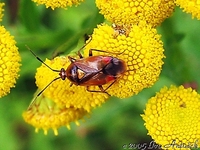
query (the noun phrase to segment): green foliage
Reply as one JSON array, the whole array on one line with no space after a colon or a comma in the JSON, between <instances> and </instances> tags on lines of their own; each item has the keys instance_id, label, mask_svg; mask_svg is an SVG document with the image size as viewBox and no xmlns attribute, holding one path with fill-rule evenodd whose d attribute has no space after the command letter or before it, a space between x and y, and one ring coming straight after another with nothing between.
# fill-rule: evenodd
<instances>
[{"instance_id":1,"label":"green foliage","mask_svg":"<svg viewBox=\"0 0 200 150\"><path fill-rule=\"evenodd\" d=\"M139 144L151 142L151 138L147 134L143 121L140 116L143 112L147 100L163 87L172 84L179 85L190 82L199 85L200 81L199 75L200 61L199 63L200 53L200 41L200 29L199 31L200 21L192 20L191 16L183 12L178 8L175 10L174 15L165 21L158 29L164 43L166 57L164 60L163 70L159 80L152 88L146 89L137 95L123 100L112 98L101 107L94 110L90 118L85 118L86 122L81 122L80 128L72 123L72 129L68 131L65 127L59 128L59 136L55 136L51 130L46 137L41 130L37 135L33 127L25 123L21 115L24 110L26 110L36 90L34 75L37 67L41 65L26 48L25 45L31 48L37 55L43 59L52 57L52 55L62 52L69 53L72 49L81 47L84 41L84 35L92 33L94 27L98 24L104 21L102 16L98 12L93 0L89 0L76 7L71 7L66 10L62 9L51 10L47 9L43 6L38 6L30 0L22 0L16 5L9 5L6 0L5 14L2 23L11 33L17 42L22 59L22 63L20 77L15 88L12 89L10 94L0 99L0 150L57 150L76 149L99 150L103 149L116 150L120 150L126 144ZM18 7L18 11L12 13L8 10L16 10L12 7Z\"/></svg>"}]
</instances>

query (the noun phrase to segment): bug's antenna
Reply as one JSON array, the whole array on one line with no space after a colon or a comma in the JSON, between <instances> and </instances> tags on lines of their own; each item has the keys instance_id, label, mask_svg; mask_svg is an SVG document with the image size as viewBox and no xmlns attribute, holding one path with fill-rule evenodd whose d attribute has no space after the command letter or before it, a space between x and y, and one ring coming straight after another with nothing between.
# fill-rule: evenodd
<instances>
[{"instance_id":1,"label":"bug's antenna","mask_svg":"<svg viewBox=\"0 0 200 150\"><path fill-rule=\"evenodd\" d=\"M58 77L54 79L40 91L32 101L31 101L30 105L29 105L27 110L29 110L33 104L34 104L36 100L48 87L55 81L61 78L62 77Z\"/></svg>"},{"instance_id":2,"label":"bug's antenna","mask_svg":"<svg viewBox=\"0 0 200 150\"><path fill-rule=\"evenodd\" d=\"M50 69L55 72L60 72L60 70L53 69L49 66L41 59L26 45L25 45L28 50L34 55L37 60L38 60L43 64Z\"/></svg>"}]
</instances>

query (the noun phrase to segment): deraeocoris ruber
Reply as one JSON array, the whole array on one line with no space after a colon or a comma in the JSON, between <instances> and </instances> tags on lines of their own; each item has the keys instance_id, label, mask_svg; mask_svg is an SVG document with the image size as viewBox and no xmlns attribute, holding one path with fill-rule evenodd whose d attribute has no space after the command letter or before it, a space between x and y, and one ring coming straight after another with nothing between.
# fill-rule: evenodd
<instances>
[{"instance_id":1,"label":"deraeocoris ruber","mask_svg":"<svg viewBox=\"0 0 200 150\"><path fill-rule=\"evenodd\" d=\"M63 80L67 77L73 84L82 86L86 86L88 91L93 92L101 92L106 93L109 95L106 91L116 80L119 77L124 74L126 70L126 66L124 61L115 57L109 56L102 56L104 55L96 56L92 56L92 51L96 51L105 52L101 50L91 49L89 51L89 57L85 58L83 58L79 51L79 53L80 59L75 59L71 57L69 57L71 63L66 70L62 69L61 68L60 76ZM89 90L89 86L98 86L100 89L100 91ZM103 89L102 85L106 84L111 82L111 84L105 89Z\"/></svg>"},{"instance_id":2,"label":"deraeocoris ruber","mask_svg":"<svg viewBox=\"0 0 200 150\"><path fill-rule=\"evenodd\" d=\"M80 52L80 50L78 51L79 59L71 58L73 57L68 57L71 62L71 64L66 68L68 69L61 68L61 70L57 70L53 69L49 66L37 56L36 55L33 51L28 48L31 52L36 58L50 69L55 72L59 72L59 77L58 77L54 79L41 91L37 94L37 97L53 82L61 78L62 80L69 79L71 82L73 84L87 87L87 91L92 92L99 92L106 93L109 95L106 91L107 89L113 85L116 80L126 72L126 65L124 61L115 57L109 56L100 55L98 56L92 56L92 51L96 51L108 53L110 53L102 50L90 49L89 52L89 57L83 58L83 57ZM91 90L88 88L91 86L98 86L100 90L99 91ZM106 83L110 83L107 88L103 89L102 85L108 84Z\"/></svg>"}]
</instances>

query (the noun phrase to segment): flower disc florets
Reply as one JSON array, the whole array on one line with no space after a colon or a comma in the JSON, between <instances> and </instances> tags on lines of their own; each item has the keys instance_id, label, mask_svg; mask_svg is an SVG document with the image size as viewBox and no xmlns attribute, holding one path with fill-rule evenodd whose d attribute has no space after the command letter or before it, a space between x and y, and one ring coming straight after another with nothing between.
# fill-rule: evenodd
<instances>
[{"instance_id":1,"label":"flower disc florets","mask_svg":"<svg viewBox=\"0 0 200 150\"><path fill-rule=\"evenodd\" d=\"M158 78L160 74L163 62L162 60L164 56L163 51L163 45L160 39L160 35L157 34L157 31L146 24L141 23L141 24L130 27L129 30L125 31L122 29L117 31L110 26L106 25L99 25L94 31L92 35L91 41L86 45L84 52L85 57L88 56L89 50L92 49L101 50L105 52L92 51L94 56L101 56L99 55L115 57L124 61L126 65L126 69L127 71L123 74L117 80L107 91L110 95L115 96L122 98L126 98L138 93L143 89L152 86ZM104 86L104 89L109 86L110 83Z\"/></svg>"},{"instance_id":2,"label":"flower disc florets","mask_svg":"<svg viewBox=\"0 0 200 150\"><path fill-rule=\"evenodd\" d=\"M96 0L96 4L99 9L100 9L100 13L103 14L106 19L110 21L119 25L127 24L125 25L138 24L140 20L146 21L146 22L154 27L160 24L165 19L171 15L175 7L175 4L173 0L159 0L161 1L155 0L137 0L133 1L127 0Z\"/></svg>"},{"instance_id":3,"label":"flower disc florets","mask_svg":"<svg viewBox=\"0 0 200 150\"><path fill-rule=\"evenodd\" d=\"M53 100L54 102L60 106L64 106L67 108L73 107L76 108L82 108L88 111L89 112L93 107L100 106L108 97L108 95L104 93L93 92L89 92L86 90L86 86L82 86L72 85L72 83L66 78L65 80L59 79L54 82L44 91L44 95L49 98ZM51 70L44 65L43 65L37 69L36 78L36 83L39 88L39 89L43 89L46 86L54 79L58 77L59 77L59 72L55 72ZM51 67L51 68L59 70L62 68L67 69L67 68L71 62L69 61L68 57L57 57L52 60L46 60L45 63Z\"/></svg>"},{"instance_id":4,"label":"flower disc florets","mask_svg":"<svg viewBox=\"0 0 200 150\"><path fill-rule=\"evenodd\" d=\"M20 76L18 75L20 64L21 59L19 54L18 49L15 44L16 44L15 40L14 39L6 29L2 26L0 26L0 97L4 96L8 93L10 92L10 88L14 87L16 82L16 79Z\"/></svg>"},{"instance_id":5,"label":"flower disc florets","mask_svg":"<svg viewBox=\"0 0 200 150\"><path fill-rule=\"evenodd\" d=\"M77 5L84 0L32 0L38 4L45 4L47 8L50 7L54 10L56 8L65 8L69 6L71 7L73 5Z\"/></svg>"},{"instance_id":6,"label":"flower disc florets","mask_svg":"<svg viewBox=\"0 0 200 150\"><path fill-rule=\"evenodd\" d=\"M53 129L55 135L58 135L57 127L58 128L62 126L66 126L69 130L70 128L70 123L75 121L78 126L78 120L84 117L87 113L83 108L78 109L73 107L66 108L65 106L61 107L57 106L54 102L47 98L42 95L41 95L35 100L34 98L34 102L30 105L28 110L23 113L23 117L26 122L36 127L36 133L41 127L44 131L45 136L50 128Z\"/></svg>"},{"instance_id":7,"label":"flower disc florets","mask_svg":"<svg viewBox=\"0 0 200 150\"><path fill-rule=\"evenodd\" d=\"M187 146L190 144L186 149L195 148L195 145L199 147L200 141L200 110L199 112L200 104L200 95L195 91L190 88L186 89L182 86L178 87L172 86L169 89L165 87L158 92L155 97L150 98L147 104L146 103L146 108L142 117L145 121L145 125L148 131L148 134L154 139L156 143L162 145L163 149L180 149L181 144ZM184 149L185 150L185 147L181 147Z\"/></svg>"},{"instance_id":8,"label":"flower disc florets","mask_svg":"<svg viewBox=\"0 0 200 150\"><path fill-rule=\"evenodd\" d=\"M176 4L182 8L184 9L182 10L188 13L191 13L193 18L196 17L198 19L200 19L200 1L198 0L175 0Z\"/></svg>"},{"instance_id":9,"label":"flower disc florets","mask_svg":"<svg viewBox=\"0 0 200 150\"><path fill-rule=\"evenodd\" d=\"M0 23L2 21L3 13L4 10L3 7L5 4L4 3L0 3Z\"/></svg>"}]
</instances>

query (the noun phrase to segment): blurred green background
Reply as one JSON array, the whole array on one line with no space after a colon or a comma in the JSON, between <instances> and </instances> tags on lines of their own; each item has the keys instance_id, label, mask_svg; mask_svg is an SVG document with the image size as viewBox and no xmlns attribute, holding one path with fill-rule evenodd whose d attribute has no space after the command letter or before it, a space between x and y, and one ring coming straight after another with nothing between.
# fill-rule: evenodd
<instances>
[{"instance_id":1,"label":"blurred green background","mask_svg":"<svg viewBox=\"0 0 200 150\"><path fill-rule=\"evenodd\" d=\"M46 137L41 129L38 134L34 132L34 128L30 125L24 122L22 116L22 112L26 110L36 90L35 80L34 76L37 68L41 65L25 47L26 44L39 56L43 59L50 58L55 54L62 52L68 53L74 48L78 49L83 43L85 34L91 34L95 26L104 21L103 16L98 13L94 0L87 0L77 7L73 7L66 9L55 9L57 10L46 9L45 6L38 6L30 0L3 0L6 4L2 23L6 28L15 38L22 60L22 64L20 73L20 77L17 81L16 88L11 89L11 93L4 97L0 101L0 150L73 150L77 149L88 150L121 150L125 144L129 148L129 144L141 144L146 143L147 145L153 140L147 134L143 121L140 116L143 112L147 100L157 92L164 86L169 86L170 84L191 86L199 91L198 86L200 82L199 74L200 62L199 60L200 56L200 21L191 18L191 15L183 12L178 8L176 8L173 16L163 22L158 31L162 36L164 44L166 58L160 78L152 88L146 89L141 92L137 95L126 99L121 100L116 98L112 98L100 107L93 110L90 118L86 118L84 122L80 121L81 126L76 126L73 122L71 131L64 127L60 128L58 136L54 136L53 131L49 131Z\"/></svg>"}]
</instances>

